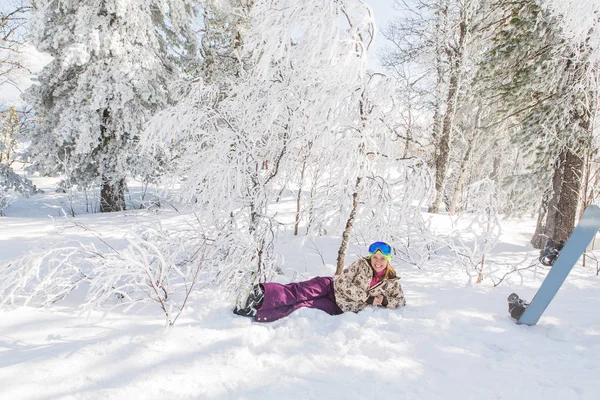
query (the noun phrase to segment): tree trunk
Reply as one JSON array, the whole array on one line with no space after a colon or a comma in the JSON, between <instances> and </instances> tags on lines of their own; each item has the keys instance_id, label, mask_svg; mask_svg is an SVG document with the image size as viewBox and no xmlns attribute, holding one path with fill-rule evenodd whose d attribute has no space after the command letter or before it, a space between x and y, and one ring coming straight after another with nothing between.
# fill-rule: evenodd
<instances>
[{"instance_id":1,"label":"tree trunk","mask_svg":"<svg viewBox=\"0 0 600 400\"><path fill-rule=\"evenodd\" d=\"M552 191L549 198L548 203L543 216L538 217L538 224L536 227L536 231L530 243L536 248L543 248L548 239L553 237L554 226L555 220L555 216L559 201L562 182L562 169L565 159L565 151L563 150L559 155L559 157L554 166L554 172L552 180Z\"/></svg>"},{"instance_id":2,"label":"tree trunk","mask_svg":"<svg viewBox=\"0 0 600 400\"><path fill-rule=\"evenodd\" d=\"M468 139L467 148L461 162L459 176L454 191L449 209L449 214L454 215L458 206L467 175L471 159L471 155L476 142L482 132L479 128L480 127L482 106L480 104L477 108L475 123Z\"/></svg>"},{"instance_id":3,"label":"tree trunk","mask_svg":"<svg viewBox=\"0 0 600 400\"><path fill-rule=\"evenodd\" d=\"M574 229L580 195L583 164L583 160L576 154L572 150L567 151L565 164L563 170L563 178L561 190L561 196L555 223L554 240L567 240Z\"/></svg>"},{"instance_id":4,"label":"tree trunk","mask_svg":"<svg viewBox=\"0 0 600 400\"><path fill-rule=\"evenodd\" d=\"M362 162L359 168L359 174L356 180L354 192L352 196L353 199L352 208L342 236L342 242L338 254L336 273L336 275L340 275L342 272L344 267L345 255L353 225L357 212L359 195L361 191L362 173L365 166ZM367 113L365 109L365 91L363 90L361 98L359 102L359 113L361 120L361 127L364 131L366 127L366 115ZM360 153L364 156L364 144L360 144Z\"/></svg>"},{"instance_id":5,"label":"tree trunk","mask_svg":"<svg viewBox=\"0 0 600 400\"><path fill-rule=\"evenodd\" d=\"M448 104L449 108L444 117L442 128L442 134L438 143L438 148L437 157L435 161L435 166L436 170L435 175L435 196L433 204L429 208L429 213L439 213L443 199L443 192L446 178L446 174L450 147L450 132L452 128L452 119L449 113L454 107ZM451 102L450 98L454 96L454 91L452 86L448 94L448 101ZM451 86L452 84L454 79L451 79Z\"/></svg>"},{"instance_id":6,"label":"tree trunk","mask_svg":"<svg viewBox=\"0 0 600 400\"><path fill-rule=\"evenodd\" d=\"M318 184L320 177L319 171L315 171L311 177L311 181L310 200L308 207L308 220L306 228L306 234L308 235L311 231L312 226L314 221L314 203Z\"/></svg>"},{"instance_id":7,"label":"tree trunk","mask_svg":"<svg viewBox=\"0 0 600 400\"><path fill-rule=\"evenodd\" d=\"M352 196L353 198L353 203L351 212L346 224L346 226L343 233L341 246L338 252L336 275L340 275L342 272L344 267L345 255L353 225L356 216L358 204L359 193L362 177L359 176L356 181L355 190Z\"/></svg>"},{"instance_id":8,"label":"tree trunk","mask_svg":"<svg viewBox=\"0 0 600 400\"><path fill-rule=\"evenodd\" d=\"M125 183L124 177L115 183L103 177L102 180L101 191L100 212L109 212L122 211L126 210L124 193Z\"/></svg>"},{"instance_id":9,"label":"tree trunk","mask_svg":"<svg viewBox=\"0 0 600 400\"><path fill-rule=\"evenodd\" d=\"M547 240L551 239L555 241L566 241L574 228L579 201L581 186L581 177L584 164L582 159L571 150L565 148L561 153L555 165L553 180L553 191L552 196L549 202L545 218L538 218L538 224L534 235L531 241L532 245L536 248L543 248Z\"/></svg>"},{"instance_id":10,"label":"tree trunk","mask_svg":"<svg viewBox=\"0 0 600 400\"><path fill-rule=\"evenodd\" d=\"M443 89L446 72L444 67L443 54L445 50L442 43L437 40L435 49L436 55L435 63L436 67L436 75L435 96L432 137L435 144L435 151L433 163L430 167L435 168L435 160L437 160L438 156L439 145L438 144L441 132L442 120L442 114L441 107L443 95ZM445 30L448 24L447 20L448 10L447 5L438 10L435 28L436 37L444 37L446 34Z\"/></svg>"},{"instance_id":11,"label":"tree trunk","mask_svg":"<svg viewBox=\"0 0 600 400\"><path fill-rule=\"evenodd\" d=\"M549 196L545 194L543 197L538 214L536 225L536 229L532 238L530 242L534 248L540 249L543 248L546 241L546 239L543 235L547 213L548 208Z\"/></svg>"},{"instance_id":12,"label":"tree trunk","mask_svg":"<svg viewBox=\"0 0 600 400\"><path fill-rule=\"evenodd\" d=\"M473 143L474 139L470 140L462 161L460 168L460 172L455 188L449 210L449 215L455 215L456 211L461 195L464 184L466 177L470 159L471 151L472 153Z\"/></svg>"},{"instance_id":13,"label":"tree trunk","mask_svg":"<svg viewBox=\"0 0 600 400\"><path fill-rule=\"evenodd\" d=\"M587 154L584 163L583 173L584 175L582 181L582 202L580 210L579 209L578 220L582 217L584 210L593 202L590 198L591 160L591 155Z\"/></svg>"},{"instance_id":14,"label":"tree trunk","mask_svg":"<svg viewBox=\"0 0 600 400\"><path fill-rule=\"evenodd\" d=\"M496 140L492 148L493 158L494 156L492 167L492 172L489 178L499 187L500 170L502 158L502 151L497 140Z\"/></svg>"},{"instance_id":15,"label":"tree trunk","mask_svg":"<svg viewBox=\"0 0 600 400\"><path fill-rule=\"evenodd\" d=\"M126 209L124 192L125 186L125 178L121 178L117 180L112 179L105 175L102 175L101 180L101 187L100 212L110 212L123 211ZM99 153L104 155L109 153L112 142L116 140L113 132L109 128L111 115L110 110L107 108L103 110L102 116L101 135L102 140L99 149Z\"/></svg>"},{"instance_id":16,"label":"tree trunk","mask_svg":"<svg viewBox=\"0 0 600 400\"><path fill-rule=\"evenodd\" d=\"M296 213L294 231L294 236L298 236L300 220L301 218L301 207L302 187L303 187L306 168L306 161L305 161L302 166L300 180L300 182L297 196Z\"/></svg>"},{"instance_id":17,"label":"tree trunk","mask_svg":"<svg viewBox=\"0 0 600 400\"><path fill-rule=\"evenodd\" d=\"M407 110L407 119L406 137L404 149L403 154L403 158L408 158L409 156L410 144L411 139L412 141L412 127L413 123L412 112L412 106L409 99Z\"/></svg>"},{"instance_id":18,"label":"tree trunk","mask_svg":"<svg viewBox=\"0 0 600 400\"><path fill-rule=\"evenodd\" d=\"M464 43L467 31L467 25L466 16L463 15L459 31L459 40L456 48L451 48L451 66L449 86L446 102L446 109L442 125L442 131L438 143L438 150L436 154L435 166L436 170L435 177L435 187L436 191L434 201L429 208L429 212L434 213L438 213L442 203L443 199L450 147L451 137L454 123L455 111L459 93L460 77L462 70L463 61Z\"/></svg>"}]
</instances>

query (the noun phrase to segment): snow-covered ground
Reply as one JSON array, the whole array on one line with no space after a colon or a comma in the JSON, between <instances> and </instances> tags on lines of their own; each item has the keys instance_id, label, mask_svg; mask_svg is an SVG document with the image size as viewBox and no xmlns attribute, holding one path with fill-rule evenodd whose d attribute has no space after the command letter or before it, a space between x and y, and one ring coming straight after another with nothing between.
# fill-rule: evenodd
<instances>
[{"instance_id":1,"label":"snow-covered ground","mask_svg":"<svg viewBox=\"0 0 600 400\"><path fill-rule=\"evenodd\" d=\"M23 308L0 310L0 399L361 399L596 399L600 390L600 281L593 262L586 267L576 266L536 327L518 326L508 317L506 296L513 291L530 300L548 271L542 267L522 285L513 280L494 288L490 281L468 287L466 273L446 266L421 270L407 265L397 265L408 304L404 309L390 310L369 308L359 314L349 313L334 317L317 310L301 309L285 319L264 325L231 313L232 302L212 288L197 292L176 325L166 330L160 312L149 309L136 314L96 313L81 315L72 302L61 303L50 309ZM55 194L52 180L37 180L46 193L14 202L0 222L0 264L68 236L91 241L89 233L81 230L57 230L60 207L68 207L67 194ZM305 239L286 235L278 242L276 250L284 257L282 281L334 274L338 238ZM489 258L498 261L530 263L537 253L527 244L534 228L534 220L505 220L501 240ZM75 221L92 228L104 238L118 244L128 230L150 217L148 212L139 210L110 214L79 214ZM177 218L177 214L166 209L160 213L164 221ZM362 249L352 248L346 263L351 262ZM445 216L433 222L442 229Z\"/></svg>"}]
</instances>

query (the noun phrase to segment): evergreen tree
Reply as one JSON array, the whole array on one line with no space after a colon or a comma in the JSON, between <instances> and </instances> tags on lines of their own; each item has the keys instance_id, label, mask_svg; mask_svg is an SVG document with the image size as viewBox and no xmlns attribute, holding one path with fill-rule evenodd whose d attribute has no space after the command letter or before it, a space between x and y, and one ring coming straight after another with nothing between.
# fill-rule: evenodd
<instances>
[{"instance_id":1,"label":"evergreen tree","mask_svg":"<svg viewBox=\"0 0 600 400\"><path fill-rule=\"evenodd\" d=\"M175 101L170 86L179 75L179 59L173 55L185 48L178 39L183 36L192 40L188 26L188 15L192 10L187 1L132 0L33 0L32 4L35 12L37 29L34 34L38 50L49 53L55 59L39 74L39 83L27 91L26 98L37 112L40 123L32 135L30 151L34 156L35 167L44 173L63 173L68 175L72 183L87 186L101 184L101 212L125 210L124 190L126 177L145 169L148 165L135 149L140 133L151 116Z\"/></svg>"},{"instance_id":2,"label":"evergreen tree","mask_svg":"<svg viewBox=\"0 0 600 400\"><path fill-rule=\"evenodd\" d=\"M498 4L503 14L493 36L493 44L486 56L481 72L482 79L486 81L494 99L500 103L496 124L510 121L516 126L514 139L520 146L534 153L533 171L542 187L549 188L544 196L532 245L542 247L548 237L558 240L566 240L573 229L579 203L584 157L592 147L590 117L595 105L585 100L590 98L589 69L593 67L589 60L590 48L585 43L573 44L565 40L558 20L532 0L505 1L501 0Z\"/></svg>"}]
</instances>

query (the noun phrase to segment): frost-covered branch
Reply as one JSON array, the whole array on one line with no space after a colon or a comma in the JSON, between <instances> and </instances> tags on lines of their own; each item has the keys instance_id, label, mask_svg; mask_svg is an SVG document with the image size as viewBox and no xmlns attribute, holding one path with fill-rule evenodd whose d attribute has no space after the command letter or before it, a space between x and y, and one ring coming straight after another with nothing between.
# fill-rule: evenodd
<instances>
[{"instance_id":1,"label":"frost-covered branch","mask_svg":"<svg viewBox=\"0 0 600 400\"><path fill-rule=\"evenodd\" d=\"M486 257L498 241L501 231L498 215L495 184L489 180L483 180L469 186L468 193L467 206L460 214L455 224L460 227L447 238L447 244L466 274L469 276L469 284L475 276L476 283L480 283L487 273L491 272L490 266L486 261Z\"/></svg>"},{"instance_id":2,"label":"frost-covered branch","mask_svg":"<svg viewBox=\"0 0 600 400\"><path fill-rule=\"evenodd\" d=\"M170 156L166 184L179 186L179 199L192 205L201 225L215 228L228 248L222 264L236 263L238 269L226 277L239 284L249 275L255 280L263 280L274 273L272 248L277 229L270 209L286 181L295 179L304 162L329 159L318 167L325 167L323 173L340 194L348 178L355 180L353 167L360 156L356 151L367 139L356 130L359 124L357 99L362 90L365 61L363 56L357 57L357 33L368 32L370 17L364 4L356 0L298 2L290 0L276 2L264 0L241 5L235 2L209 3L207 35L203 40L204 49L211 62L204 79L194 79L178 105L158 114L151 122L144 142L146 150L153 154L161 152ZM342 8L352 11L348 15L356 22L350 29L339 20ZM217 32L211 24L218 20L230 20L229 32ZM328 210L335 208L334 202L347 203L331 190L327 196ZM226 53L238 59L235 67L225 60L211 56ZM211 47L217 43L229 46L228 51Z\"/></svg>"},{"instance_id":3,"label":"frost-covered branch","mask_svg":"<svg viewBox=\"0 0 600 400\"><path fill-rule=\"evenodd\" d=\"M79 289L86 294L80 305L83 310L104 310L117 308L126 311L156 306L161 310L167 324L173 325L182 312L199 281L210 282L216 274L213 268L219 268L219 264L208 264L205 256L210 253L210 245L195 231L170 231L163 229L147 228L127 236L127 247L117 250L94 233L103 245L98 247L94 242L77 242L67 246L59 245L32 252L24 257L12 261L0 269L0 306L27 305L47 307L65 298ZM90 230L78 224L72 228Z\"/></svg>"}]
</instances>

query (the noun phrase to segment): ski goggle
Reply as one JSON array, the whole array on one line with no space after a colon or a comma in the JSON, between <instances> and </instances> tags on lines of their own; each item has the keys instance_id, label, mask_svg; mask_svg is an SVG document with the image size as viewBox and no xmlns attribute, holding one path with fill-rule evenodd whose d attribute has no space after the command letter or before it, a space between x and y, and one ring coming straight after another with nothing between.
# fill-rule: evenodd
<instances>
[{"instance_id":1,"label":"ski goggle","mask_svg":"<svg viewBox=\"0 0 600 400\"><path fill-rule=\"evenodd\" d=\"M387 258L387 257L391 257L392 253L392 249L390 245L384 242L375 242L370 245L368 250L371 255L375 255L378 251Z\"/></svg>"}]
</instances>

